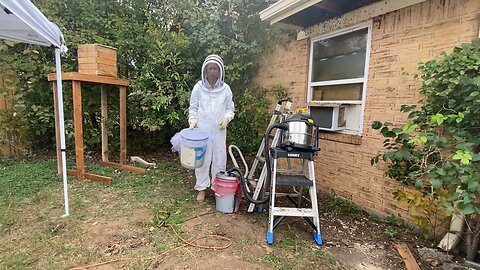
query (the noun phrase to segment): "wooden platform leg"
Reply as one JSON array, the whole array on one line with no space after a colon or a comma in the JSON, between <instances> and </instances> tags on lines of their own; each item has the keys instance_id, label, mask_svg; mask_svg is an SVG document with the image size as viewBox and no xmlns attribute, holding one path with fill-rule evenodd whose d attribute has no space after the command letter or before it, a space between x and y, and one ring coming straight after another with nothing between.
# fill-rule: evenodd
<instances>
[{"instance_id":1,"label":"wooden platform leg","mask_svg":"<svg viewBox=\"0 0 480 270\"><path fill-rule=\"evenodd\" d=\"M55 127L56 150L57 158L57 175L61 175L62 173L62 159L61 150L60 137L59 118L58 103L57 86L55 81L53 84L53 89L54 107Z\"/></svg>"},{"instance_id":2,"label":"wooden platform leg","mask_svg":"<svg viewBox=\"0 0 480 270\"><path fill-rule=\"evenodd\" d=\"M126 87L124 86L120 86L120 139L120 163L122 164L126 164L126 108Z\"/></svg>"},{"instance_id":3,"label":"wooden platform leg","mask_svg":"<svg viewBox=\"0 0 480 270\"><path fill-rule=\"evenodd\" d=\"M83 134L82 104L81 89L81 83L78 81L72 81L73 99L74 133L75 141L76 163L76 175L78 179L85 179L84 157Z\"/></svg>"},{"instance_id":4,"label":"wooden platform leg","mask_svg":"<svg viewBox=\"0 0 480 270\"><path fill-rule=\"evenodd\" d=\"M102 154L102 161L108 161L109 150L108 149L108 94L106 85L101 84L101 126Z\"/></svg>"}]
</instances>

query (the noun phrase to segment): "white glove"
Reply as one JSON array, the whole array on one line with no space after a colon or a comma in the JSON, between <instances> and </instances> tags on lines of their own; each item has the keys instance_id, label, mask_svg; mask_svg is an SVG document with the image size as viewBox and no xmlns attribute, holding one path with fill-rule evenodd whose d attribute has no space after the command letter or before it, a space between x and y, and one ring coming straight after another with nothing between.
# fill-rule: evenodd
<instances>
[{"instance_id":1,"label":"white glove","mask_svg":"<svg viewBox=\"0 0 480 270\"><path fill-rule=\"evenodd\" d=\"M197 125L197 120L194 118L193 118L189 120L189 128L192 129L196 127Z\"/></svg>"},{"instance_id":2,"label":"white glove","mask_svg":"<svg viewBox=\"0 0 480 270\"><path fill-rule=\"evenodd\" d=\"M227 126L230 121L229 119L225 118L224 117L220 123L219 122L220 128L221 130L226 129Z\"/></svg>"}]
</instances>

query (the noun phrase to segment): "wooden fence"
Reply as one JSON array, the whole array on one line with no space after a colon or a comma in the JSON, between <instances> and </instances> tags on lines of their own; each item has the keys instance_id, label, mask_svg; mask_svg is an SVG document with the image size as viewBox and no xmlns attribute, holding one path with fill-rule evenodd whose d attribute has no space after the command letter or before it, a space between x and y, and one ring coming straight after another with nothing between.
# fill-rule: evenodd
<instances>
[{"instance_id":1,"label":"wooden fence","mask_svg":"<svg viewBox=\"0 0 480 270\"><path fill-rule=\"evenodd\" d=\"M0 157L9 156L13 156L21 154L20 148L13 143L15 143L12 134L5 130L0 128ZM11 108L11 99L14 93L9 93L5 95L0 95L0 120L2 116L1 112L7 109ZM0 77L0 87L2 87L6 84L4 78Z\"/></svg>"}]
</instances>

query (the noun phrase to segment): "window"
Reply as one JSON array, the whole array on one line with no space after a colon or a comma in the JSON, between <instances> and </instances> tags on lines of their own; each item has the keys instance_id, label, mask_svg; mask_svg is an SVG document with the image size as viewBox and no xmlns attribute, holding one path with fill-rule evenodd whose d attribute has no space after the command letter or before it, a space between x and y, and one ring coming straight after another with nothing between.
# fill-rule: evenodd
<instances>
[{"instance_id":1,"label":"window","mask_svg":"<svg viewBox=\"0 0 480 270\"><path fill-rule=\"evenodd\" d=\"M313 118L322 129L327 130L353 134L361 134L363 125L363 114L365 103L366 86L368 75L368 63L370 50L371 24L367 24L312 39L310 49L308 95L309 110Z\"/></svg>"}]
</instances>

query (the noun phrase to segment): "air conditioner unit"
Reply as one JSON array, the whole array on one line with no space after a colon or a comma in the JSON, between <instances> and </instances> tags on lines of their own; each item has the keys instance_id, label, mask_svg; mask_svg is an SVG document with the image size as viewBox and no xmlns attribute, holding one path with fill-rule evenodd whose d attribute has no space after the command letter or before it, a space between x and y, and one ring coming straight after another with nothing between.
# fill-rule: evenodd
<instances>
[{"instance_id":1,"label":"air conditioner unit","mask_svg":"<svg viewBox=\"0 0 480 270\"><path fill-rule=\"evenodd\" d=\"M342 130L346 128L345 112L346 107L341 105L329 105L327 106L314 106L310 107L310 114L315 123L319 128L321 130L335 131Z\"/></svg>"}]
</instances>

